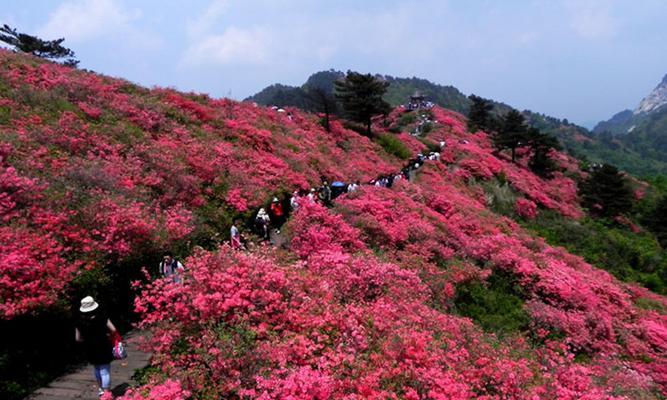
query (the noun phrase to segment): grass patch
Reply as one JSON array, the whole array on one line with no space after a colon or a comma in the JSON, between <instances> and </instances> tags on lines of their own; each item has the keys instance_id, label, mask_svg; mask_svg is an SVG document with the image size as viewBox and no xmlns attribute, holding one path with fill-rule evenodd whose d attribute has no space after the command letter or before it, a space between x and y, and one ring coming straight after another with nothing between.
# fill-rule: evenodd
<instances>
[{"instance_id":1,"label":"grass patch","mask_svg":"<svg viewBox=\"0 0 667 400\"><path fill-rule=\"evenodd\" d=\"M398 139L391 134L382 134L375 139L376 143L378 143L386 152L395 156L401 159L405 160L409 159L412 155L410 151L403 142Z\"/></svg>"},{"instance_id":2,"label":"grass patch","mask_svg":"<svg viewBox=\"0 0 667 400\"><path fill-rule=\"evenodd\" d=\"M486 331L494 333L500 337L504 337L527 329L530 319L529 314L524 310L523 292L511 272L497 271L490 276L486 282L475 280L457 286L457 292L454 302L454 311L458 314L472 319Z\"/></svg>"},{"instance_id":3,"label":"grass patch","mask_svg":"<svg viewBox=\"0 0 667 400\"><path fill-rule=\"evenodd\" d=\"M608 271L622 281L638 283L657 293L663 294L667 293L667 259L664 251L652 235L644 232L635 233L622 226L616 225L608 225L600 221L587 218L579 221L568 219L553 211L541 210L536 219L523 223L527 228L543 238L551 245L563 246L570 252L581 256L588 262L600 268Z\"/></svg>"}]
</instances>

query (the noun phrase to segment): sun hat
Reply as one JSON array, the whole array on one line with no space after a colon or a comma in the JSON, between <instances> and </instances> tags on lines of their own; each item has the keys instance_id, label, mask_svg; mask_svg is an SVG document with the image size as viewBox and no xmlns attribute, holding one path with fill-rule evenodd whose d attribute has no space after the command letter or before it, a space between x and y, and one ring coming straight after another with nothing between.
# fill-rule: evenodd
<instances>
[{"instance_id":1,"label":"sun hat","mask_svg":"<svg viewBox=\"0 0 667 400\"><path fill-rule=\"evenodd\" d=\"M87 296L81 300L81 304L80 311L84 313L90 312L93 311L98 308L99 304L90 296Z\"/></svg>"},{"instance_id":2,"label":"sun hat","mask_svg":"<svg viewBox=\"0 0 667 400\"><path fill-rule=\"evenodd\" d=\"M278 202L279 201L277 197L273 197L272 203L273 202Z\"/></svg>"}]
</instances>

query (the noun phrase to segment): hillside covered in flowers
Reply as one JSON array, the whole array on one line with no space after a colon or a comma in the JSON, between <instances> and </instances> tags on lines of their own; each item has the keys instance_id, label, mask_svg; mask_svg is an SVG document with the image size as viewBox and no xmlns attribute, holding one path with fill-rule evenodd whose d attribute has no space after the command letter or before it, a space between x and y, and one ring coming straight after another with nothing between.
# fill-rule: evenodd
<instances>
[{"instance_id":1,"label":"hillside covered in flowers","mask_svg":"<svg viewBox=\"0 0 667 400\"><path fill-rule=\"evenodd\" d=\"M562 169L549 181L532 174L521 156L517 163L494 151L486 132L468 132L464 116L438 107L428 110L434 126L420 138L409 135L403 108L375 120L374 132L395 138L412 153L427 152L445 142L439 160L427 161L411 180L400 180L390 188L366 185L337 199L332 208L303 201L284 226L284 246L257 246L248 251L234 251L227 245L232 218L248 221L274 197L317 186L321 179L364 182L400 170L406 161L334 119L329 133L320 126L318 116L291 109L285 114L266 107L161 88L149 90L130 83L0 50L0 318L6 321L31 318L50 308L67 308L83 290L98 288L107 277L98 271L146 268L147 278L135 284L137 325L153 335L144 345L154 353L151 367L143 374L143 386L127 393L126 399L233 398L290 399L660 399L667 395L667 299L635 284L625 282L537 236L528 223L543 213L576 222L584 217L577 194L576 179L584 174L575 160L561 153L552 154ZM164 248L178 249L188 270L183 284L150 276L158 255ZM474 317L487 305L498 305L495 322L483 323ZM490 294L496 297L482 305L479 299Z\"/></svg>"}]
</instances>

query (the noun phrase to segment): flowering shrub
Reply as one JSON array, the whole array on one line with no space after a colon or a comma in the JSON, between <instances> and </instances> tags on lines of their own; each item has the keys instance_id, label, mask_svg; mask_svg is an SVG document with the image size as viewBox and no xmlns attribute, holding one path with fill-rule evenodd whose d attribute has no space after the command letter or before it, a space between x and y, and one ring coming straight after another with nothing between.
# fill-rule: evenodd
<instances>
[{"instance_id":1,"label":"flowering shrub","mask_svg":"<svg viewBox=\"0 0 667 400\"><path fill-rule=\"evenodd\" d=\"M183 390L179 382L172 380L168 380L163 383L153 386L148 390L135 390L131 389L124 395L118 398L122 400L141 400L145 399L158 400L184 400L190 397L190 392ZM112 399L113 397L110 392L101 397L103 399Z\"/></svg>"},{"instance_id":2,"label":"flowering shrub","mask_svg":"<svg viewBox=\"0 0 667 400\"><path fill-rule=\"evenodd\" d=\"M412 181L398 180L391 189L367 186L338 198L331 209L304 201L285 226L286 249L257 248L244 253L227 247L198 251L183 262L188 268L182 284L160 279L147 282L134 302L142 327L151 331L152 339L145 343L157 371L148 385L125 394L127 399L156 398L431 399L568 399L659 398L667 393L667 340L664 298L619 281L561 248L554 248L488 207L484 185L506 183L518 197L515 213L529 220L553 212L571 220L582 217L573 176L581 174L572 158L556 152L553 158L568 171L547 182L528 171L525 158L515 163L495 153L485 132L469 133L463 116L435 106L431 111L435 123L422 139L432 146L446 140L440 161L426 161ZM80 271L140 256L145 249L180 245L236 213L249 213L276 196L317 185L321 176L340 181L365 181L402 169L404 161L332 119L330 133L319 127L317 116L290 109L291 116L251 104L164 89L146 90L124 81L102 77L0 50L1 105L12 105L7 124L0 125L0 272L0 316L8 320L54 303ZM502 293L521 323L501 336L484 331L454 306L467 293L489 306ZM411 136L400 134L392 137L412 152L425 151L425 145ZM494 287L497 276L511 276L516 289ZM384 123L377 118L374 129L384 133ZM479 322L486 314L465 311ZM387 118L401 118L398 111Z\"/></svg>"},{"instance_id":3,"label":"flowering shrub","mask_svg":"<svg viewBox=\"0 0 667 400\"><path fill-rule=\"evenodd\" d=\"M516 200L515 207L515 212L520 216L527 219L534 219L537 215L537 207L535 203L531 201L526 199L521 198Z\"/></svg>"}]
</instances>

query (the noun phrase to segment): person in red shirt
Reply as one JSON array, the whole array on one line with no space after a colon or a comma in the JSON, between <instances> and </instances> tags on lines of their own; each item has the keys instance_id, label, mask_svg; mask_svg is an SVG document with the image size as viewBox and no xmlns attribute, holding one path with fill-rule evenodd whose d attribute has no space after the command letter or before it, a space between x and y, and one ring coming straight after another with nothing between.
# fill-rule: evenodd
<instances>
[{"instance_id":1,"label":"person in red shirt","mask_svg":"<svg viewBox=\"0 0 667 400\"><path fill-rule=\"evenodd\" d=\"M270 207L271 218L275 225L276 229L276 233L280 233L280 229L282 225L285 221L285 213L282 204L277 197L274 197Z\"/></svg>"}]
</instances>

